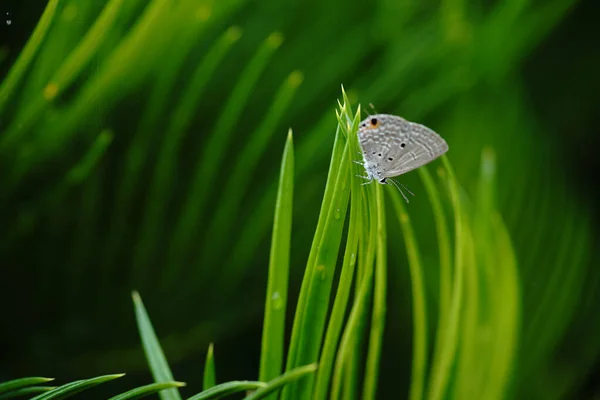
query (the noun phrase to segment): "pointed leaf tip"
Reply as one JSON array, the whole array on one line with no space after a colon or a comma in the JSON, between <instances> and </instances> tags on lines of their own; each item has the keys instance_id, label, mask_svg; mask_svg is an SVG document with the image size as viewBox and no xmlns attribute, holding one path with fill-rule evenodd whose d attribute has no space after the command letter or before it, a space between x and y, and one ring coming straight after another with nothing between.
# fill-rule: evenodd
<instances>
[{"instance_id":1,"label":"pointed leaf tip","mask_svg":"<svg viewBox=\"0 0 600 400\"><path fill-rule=\"evenodd\" d=\"M283 35L279 32L273 32L267 39L268 43L274 48L277 48L282 44L283 40Z\"/></svg>"},{"instance_id":2,"label":"pointed leaf tip","mask_svg":"<svg viewBox=\"0 0 600 400\"><path fill-rule=\"evenodd\" d=\"M242 33L242 29L238 26L233 26L228 29L226 34L227 34L228 39L232 41L232 42L236 41L241 37Z\"/></svg>"}]
</instances>

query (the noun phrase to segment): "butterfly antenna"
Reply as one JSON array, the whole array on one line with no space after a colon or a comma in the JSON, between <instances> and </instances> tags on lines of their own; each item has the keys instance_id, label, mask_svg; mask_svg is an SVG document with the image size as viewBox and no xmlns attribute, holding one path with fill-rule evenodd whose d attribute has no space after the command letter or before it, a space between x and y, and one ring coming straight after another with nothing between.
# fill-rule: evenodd
<instances>
[{"instance_id":1,"label":"butterfly antenna","mask_svg":"<svg viewBox=\"0 0 600 400\"><path fill-rule=\"evenodd\" d=\"M407 187L402 184L390 178L389 178L385 181L390 181L399 191L407 203L409 203L409 201L407 197L404 193L401 188L401 186L406 190L412 195L414 196L414 195Z\"/></svg>"},{"instance_id":2,"label":"butterfly antenna","mask_svg":"<svg viewBox=\"0 0 600 400\"><path fill-rule=\"evenodd\" d=\"M369 105L371 108L375 113L375 114L379 114L378 113L373 104L371 103L369 103Z\"/></svg>"},{"instance_id":3,"label":"butterfly antenna","mask_svg":"<svg viewBox=\"0 0 600 400\"><path fill-rule=\"evenodd\" d=\"M397 182L398 184L407 191L413 196L414 196L414 193L408 189L405 185L398 181Z\"/></svg>"}]
</instances>

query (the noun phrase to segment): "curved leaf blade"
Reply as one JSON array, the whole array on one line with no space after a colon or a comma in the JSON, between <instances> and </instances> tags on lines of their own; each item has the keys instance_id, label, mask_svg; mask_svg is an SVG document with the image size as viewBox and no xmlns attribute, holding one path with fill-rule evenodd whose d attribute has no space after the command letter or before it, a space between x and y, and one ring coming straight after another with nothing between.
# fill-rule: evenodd
<instances>
[{"instance_id":1,"label":"curved leaf blade","mask_svg":"<svg viewBox=\"0 0 600 400\"><path fill-rule=\"evenodd\" d=\"M140 335L143 345L145 354L154 378L157 383L171 382L174 381L172 373L145 308L138 292L134 291L132 295L134 303L136 318ZM162 400L182 400L177 388L172 388L160 392L159 394Z\"/></svg>"},{"instance_id":2,"label":"curved leaf blade","mask_svg":"<svg viewBox=\"0 0 600 400\"><path fill-rule=\"evenodd\" d=\"M217 399L236 393L249 390L256 390L267 386L267 383L256 381L233 381L217 385L207 390L205 390L187 399L188 400L210 400Z\"/></svg>"},{"instance_id":3,"label":"curved leaf blade","mask_svg":"<svg viewBox=\"0 0 600 400\"><path fill-rule=\"evenodd\" d=\"M183 382L178 382L175 381L171 382L167 382L155 383L135 388L119 395L113 396L108 400L130 400L139 399L161 391L166 389L173 388L181 387L187 385Z\"/></svg>"},{"instance_id":4,"label":"curved leaf blade","mask_svg":"<svg viewBox=\"0 0 600 400\"><path fill-rule=\"evenodd\" d=\"M84 380L80 380L72 382L66 384L32 398L31 400L57 400L66 398L95 386L124 376L126 374L113 374L111 375L106 375Z\"/></svg>"}]
</instances>

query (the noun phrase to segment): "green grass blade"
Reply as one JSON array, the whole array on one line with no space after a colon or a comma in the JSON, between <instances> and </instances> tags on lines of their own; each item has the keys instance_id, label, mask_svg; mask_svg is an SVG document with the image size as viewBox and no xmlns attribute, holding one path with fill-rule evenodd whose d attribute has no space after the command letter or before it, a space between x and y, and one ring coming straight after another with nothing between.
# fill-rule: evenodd
<instances>
[{"instance_id":1,"label":"green grass blade","mask_svg":"<svg viewBox=\"0 0 600 400\"><path fill-rule=\"evenodd\" d=\"M46 100L51 101L61 94L77 77L93 57L109 35L113 26L118 18L125 0L111 0L106 3L104 8L92 26L77 46L69 55L45 88L44 91L44 96Z\"/></svg>"},{"instance_id":2,"label":"green grass blade","mask_svg":"<svg viewBox=\"0 0 600 400\"><path fill-rule=\"evenodd\" d=\"M267 383L256 381L233 381L221 384L220 384L193 396L186 400L208 400L217 399L244 391L261 389L267 386Z\"/></svg>"},{"instance_id":3,"label":"green grass blade","mask_svg":"<svg viewBox=\"0 0 600 400\"><path fill-rule=\"evenodd\" d=\"M342 267L340 279L326 334L321 357L319 370L317 373L313 398L316 399L326 399L329 392L333 367L343 326L345 314L351 290L355 267L357 259L356 253L357 251L360 227L356 226L357 223L352 221L351 217L347 246Z\"/></svg>"},{"instance_id":4,"label":"green grass blade","mask_svg":"<svg viewBox=\"0 0 600 400\"><path fill-rule=\"evenodd\" d=\"M171 9L171 2L164 0L152 0L144 9L143 13L134 26L102 65L99 69L100 73L87 80L76 99L69 108L64 110L43 136L43 144L36 148L35 160L38 162L53 155L65 145L79 127L92 115L98 115L98 104L112 104L141 83L149 74L152 64L169 43L170 35L164 35L163 31L174 32L174 29L166 29L179 14ZM140 45L147 42L152 42L153 46L146 46Z\"/></svg>"},{"instance_id":5,"label":"green grass blade","mask_svg":"<svg viewBox=\"0 0 600 400\"><path fill-rule=\"evenodd\" d=\"M521 302L517 260L508 232L500 215L496 212L494 203L496 183L496 164L494 152L489 148L483 151L479 187L479 221L476 226L478 239L484 243L478 243L477 248L484 252L480 256L484 261L486 266L485 273L490 300L491 315L495 317L491 322L493 336L489 343L490 365L481 387L485 387L488 398L506 398L511 388L511 372L516 364Z\"/></svg>"},{"instance_id":6,"label":"green grass blade","mask_svg":"<svg viewBox=\"0 0 600 400\"><path fill-rule=\"evenodd\" d=\"M218 175L217 171L222 162L226 150L232 138L235 125L240 117L256 83L267 65L273 54L279 47L283 40L281 34L273 33L267 38L241 74L236 85L228 99L225 108L218 118L215 127L209 136L196 165L185 202L174 232L176 236L172 242L177 248L170 250L171 257L175 257L191 248L194 232L201 222L202 214L211 191L206 189L214 186L214 181ZM179 260L173 265L178 265Z\"/></svg>"},{"instance_id":7,"label":"green grass blade","mask_svg":"<svg viewBox=\"0 0 600 400\"><path fill-rule=\"evenodd\" d=\"M280 389L284 386L303 378L310 374L314 373L317 369L317 363L295 368L268 382L266 386L259 389L255 392L245 398L245 400L258 400L266 397Z\"/></svg>"},{"instance_id":8,"label":"green grass blade","mask_svg":"<svg viewBox=\"0 0 600 400\"><path fill-rule=\"evenodd\" d=\"M296 364L296 357L298 352L299 340L303 323L305 319L306 305L308 301L309 287L309 283L314 272L314 261L317 245L320 241L324 230L326 217L330 209L342 156L345 150L344 141L340 128L338 127L335 138L326 185L316 230L303 279L295 312L291 338L286 365L286 370L291 370ZM283 390L282 397L285 398L287 390Z\"/></svg>"},{"instance_id":9,"label":"green grass blade","mask_svg":"<svg viewBox=\"0 0 600 400\"><path fill-rule=\"evenodd\" d=\"M344 399L356 399L359 395L359 385L362 380L359 375L363 373L363 367L364 363L362 355L369 321L369 313L368 306L370 305L373 288L373 278L375 271L374 264L377 246L377 211L374 191L376 187L372 185L361 191L363 199L363 210L362 214L363 226L368 226L368 235L363 235L359 252L362 254L359 265L355 289L355 298L353 307L346 327L336 363L336 374L332 388L332 393L337 392L339 397L342 392Z\"/></svg>"},{"instance_id":10,"label":"green grass blade","mask_svg":"<svg viewBox=\"0 0 600 400\"><path fill-rule=\"evenodd\" d=\"M205 365L203 377L203 390L210 389L216 385L216 377L214 357L214 347L212 342L209 346L205 362Z\"/></svg>"},{"instance_id":11,"label":"green grass blade","mask_svg":"<svg viewBox=\"0 0 600 400\"><path fill-rule=\"evenodd\" d=\"M1 394L22 388L29 386L35 385L52 381L55 378L33 377L29 377L27 378L23 378L11 380L6 382L0 383L0 394Z\"/></svg>"},{"instance_id":12,"label":"green grass blade","mask_svg":"<svg viewBox=\"0 0 600 400\"><path fill-rule=\"evenodd\" d=\"M322 341L326 314L329 308L330 294L349 198L350 183L349 179L350 171L349 163L350 157L347 141L340 158L339 153L343 140L345 125L338 125L329 173L318 222L302 284L292 330L292 334L286 367L287 371L296 366L314 362L318 359ZM302 398L312 393L313 376L301 382L295 383L285 388L282 394L282 399ZM346 113L351 112L349 105L340 108L341 114L346 114L343 119L352 120ZM355 133L358 129L358 124L352 128Z\"/></svg>"},{"instance_id":13,"label":"green grass blade","mask_svg":"<svg viewBox=\"0 0 600 400\"><path fill-rule=\"evenodd\" d=\"M374 297L368 353L367 357L363 391L363 398L368 399L375 399L378 385L379 365L381 354L386 313L387 269L387 238L385 222L385 205L383 197L383 187L380 185L375 185L375 192L377 212L377 245L374 290Z\"/></svg>"},{"instance_id":14,"label":"green grass blade","mask_svg":"<svg viewBox=\"0 0 600 400\"><path fill-rule=\"evenodd\" d=\"M371 298L373 290L374 264L377 239L377 212L374 194L375 187L371 185L366 187L359 187L358 192L362 200L362 206L359 211L362 225L366 227L361 236L361 245L359 251L359 266L356 281L356 290L354 302L339 345L331 385L331 399L338 399L343 394L343 399L354 399L358 397L359 383L363 365L362 356L366 330L369 322L369 311L368 307L371 303ZM357 187L357 180L353 179L353 187Z\"/></svg>"},{"instance_id":15,"label":"green grass blade","mask_svg":"<svg viewBox=\"0 0 600 400\"><path fill-rule=\"evenodd\" d=\"M111 264L127 230L128 214L131 208L135 190L139 183L144 164L151 153L152 144L156 139L151 136L158 123L162 111L166 106L165 102L177 76L178 68L170 61L168 70L164 71L151 94L146 111L141 120L125 157L125 162L124 170L118 184L115 202L115 209L111 216L109 240L107 247L107 265ZM176 109L177 118L180 119L179 125L189 117L190 113L195 111L198 99L204 95L207 83L235 42L240 38L241 32L238 27L231 27L215 41L214 45L209 48L201 63L193 74L185 92ZM176 274L179 264L172 260L167 265L171 266L166 269L164 283L168 284ZM176 229L171 243L171 247L180 242L181 238L177 236L180 231Z\"/></svg>"},{"instance_id":16,"label":"green grass blade","mask_svg":"<svg viewBox=\"0 0 600 400\"><path fill-rule=\"evenodd\" d=\"M173 177L177 175L177 163L181 145L190 122L197 111L199 101L203 94L203 88L207 80L207 69L210 74L214 65L216 49L222 49L213 47L207 57L194 72L191 83L186 88L173 112L159 148L153 171L139 238L135 250L133 266L136 281L143 282L146 268L156 256L156 248L162 248L155 243L164 229L165 213L171 199ZM170 55L162 79L159 80L148 108L139 127L129 161L135 164L126 177L130 180L138 173L142 163L157 139L156 127L159 123L160 109L167 107L166 100L176 84L182 64L201 36L206 23L193 23L188 25L177 49ZM136 185L131 188L125 188L124 197L129 200ZM129 206L129 201L122 206Z\"/></svg>"},{"instance_id":17,"label":"green grass blade","mask_svg":"<svg viewBox=\"0 0 600 400\"><path fill-rule=\"evenodd\" d=\"M238 219L236 212L242 205L244 196L252 181L252 175L266 148L276 130L278 124L282 119L303 79L302 73L294 71L287 78L281 86L263 120L260 125L252 135L250 140L245 147L236 157L237 161L227 180L226 185L221 196L222 200L216 210L207 229L212 239L209 244L205 247L200 265L205 265L214 262L222 253L232 227ZM234 274L226 268L221 273L226 276Z\"/></svg>"},{"instance_id":18,"label":"green grass blade","mask_svg":"<svg viewBox=\"0 0 600 400\"><path fill-rule=\"evenodd\" d=\"M60 2L59 0L50 0L47 5L35 29L24 48L19 55L16 61L10 70L7 76L0 84L0 116L2 116L4 109L9 101L39 49L41 44L44 40L56 14L57 7ZM0 138L0 154L5 150L7 137L3 134Z\"/></svg>"},{"instance_id":19,"label":"green grass blade","mask_svg":"<svg viewBox=\"0 0 600 400\"><path fill-rule=\"evenodd\" d=\"M139 399L161 391L167 389L172 388L176 388L185 386L185 383L181 382L163 382L159 383L155 383L136 388L128 391L119 395L113 396L108 400L130 400Z\"/></svg>"},{"instance_id":20,"label":"green grass blade","mask_svg":"<svg viewBox=\"0 0 600 400\"><path fill-rule=\"evenodd\" d=\"M504 267L495 264L499 257L494 250L491 243L490 224L493 208L493 183L495 172L492 150L484 150L482 159L476 204L470 218L469 224L464 227L465 247L465 304L463 308L463 320L461 330L462 335L455 373L456 377L454 389L455 397L497 398L489 389L486 380L495 361L491 349L491 341L483 339L486 326L492 335L496 331L495 322L499 311L495 306L494 294L497 286L501 283L493 270ZM503 341L502 337L496 340Z\"/></svg>"},{"instance_id":21,"label":"green grass blade","mask_svg":"<svg viewBox=\"0 0 600 400\"><path fill-rule=\"evenodd\" d=\"M293 209L294 170L294 153L292 133L290 128L284 149L276 203L269 263L269 268L261 351L259 374L259 381L267 381L273 379L281 374L283 362L285 331L285 320L287 300L291 233Z\"/></svg>"},{"instance_id":22,"label":"green grass blade","mask_svg":"<svg viewBox=\"0 0 600 400\"><path fill-rule=\"evenodd\" d=\"M157 383L172 382L174 379L163 351L152 326L151 322L140 297L138 293L134 291L132 295L134 303L136 318L146 357L154 378ZM181 397L176 387L159 392L162 400L180 400Z\"/></svg>"},{"instance_id":23,"label":"green grass blade","mask_svg":"<svg viewBox=\"0 0 600 400\"><path fill-rule=\"evenodd\" d=\"M319 368L317 372L313 399L326 399L330 386L332 370L334 364L347 307L351 291L355 268L357 261L357 254L359 238L363 231L361 213L363 209L362 192L356 179L351 182L351 210L345 252L340 276L333 307L329 320L319 364ZM350 153L356 147L351 144L356 141L350 141ZM352 163L351 169L354 173L356 164ZM347 137L353 137L349 133Z\"/></svg>"},{"instance_id":24,"label":"green grass blade","mask_svg":"<svg viewBox=\"0 0 600 400\"><path fill-rule=\"evenodd\" d=\"M22 388L0 395L0 400L12 399L14 398L28 396L37 395L35 394L44 393L56 389L56 387L48 386L32 386L23 388ZM30 398L32 397L27 397Z\"/></svg>"},{"instance_id":25,"label":"green grass blade","mask_svg":"<svg viewBox=\"0 0 600 400\"><path fill-rule=\"evenodd\" d=\"M71 185L79 184L88 178L94 168L105 153L107 149L110 145L114 137L114 133L110 130L104 130L99 134L97 138L92 144L90 148L83 158L71 169L69 171L66 176L66 181Z\"/></svg>"},{"instance_id":26,"label":"green grass blade","mask_svg":"<svg viewBox=\"0 0 600 400\"><path fill-rule=\"evenodd\" d=\"M95 20L94 24L77 46L69 55L51 78L42 93L35 92L35 97L17 117L8 131L9 136L6 140L10 142L29 130L38 120L41 114L51 106L53 101L68 88L88 64L109 35L115 22L120 15L124 0L109 0L99 17Z\"/></svg>"},{"instance_id":27,"label":"green grass blade","mask_svg":"<svg viewBox=\"0 0 600 400\"><path fill-rule=\"evenodd\" d=\"M439 192L426 166L417 169L426 189L433 213L435 222L439 249L439 296L438 315L435 339L434 353L439 351L443 345L445 330L450 309L452 280L451 247L446 216L442 204ZM444 170L439 168L439 172L443 174ZM413 379L415 371L413 366Z\"/></svg>"},{"instance_id":28,"label":"green grass blade","mask_svg":"<svg viewBox=\"0 0 600 400\"><path fill-rule=\"evenodd\" d=\"M427 351L428 347L428 336L426 295L423 266L421 260L421 255L409 215L407 211L398 191L390 191L390 193L399 223L403 234L408 260L411 279L412 291L413 319L412 372L409 399L414 400L419 400L423 398L427 363L428 359Z\"/></svg>"},{"instance_id":29,"label":"green grass blade","mask_svg":"<svg viewBox=\"0 0 600 400\"><path fill-rule=\"evenodd\" d=\"M496 307L498 314L496 338L492 351L492 359L495 361L489 373L489 378L486 382L486 387L492 398L504 398L509 394L511 379L511 374L517 364L518 335L520 326L520 309L521 303L517 261L508 231L499 215L494 213L491 219L494 238L494 242L497 246L496 253L499 257L497 265L499 266L498 271L502 276L500 285L495 289L496 301Z\"/></svg>"},{"instance_id":30,"label":"green grass blade","mask_svg":"<svg viewBox=\"0 0 600 400\"><path fill-rule=\"evenodd\" d=\"M334 274L349 197L349 187L348 146L345 146L331 204L325 223L321 239L317 244L312 273L309 280L302 283L309 285L307 301L305 305L304 318L300 323L301 328L296 339L299 343L295 363L300 364L317 361L321 346L326 314L329 308L330 293ZM312 391L312 381L310 377L302 382L294 383L288 389L293 398L302 398L302 392L306 397Z\"/></svg>"},{"instance_id":31,"label":"green grass blade","mask_svg":"<svg viewBox=\"0 0 600 400\"><path fill-rule=\"evenodd\" d=\"M455 360L461 316L461 310L463 303L464 247L463 226L464 220L459 195L459 188L449 161L446 156L441 156L448 176L448 180L451 199L454 212L455 255L455 271L453 280L452 297L446 327L437 327L444 330L443 345L436 349L433 358L428 390L428 400L440 400L445 398L452 368Z\"/></svg>"},{"instance_id":32,"label":"green grass blade","mask_svg":"<svg viewBox=\"0 0 600 400\"><path fill-rule=\"evenodd\" d=\"M124 374L114 374L112 375L107 375L89 379L72 382L61 386L32 398L31 400L56 400L66 398L81 392L95 386L124 376Z\"/></svg>"},{"instance_id":33,"label":"green grass blade","mask_svg":"<svg viewBox=\"0 0 600 400\"><path fill-rule=\"evenodd\" d=\"M459 329L459 344L456 356L453 386L454 398L480 398L484 389L481 382L483 373L489 365L490 358L480 340L477 340L478 316L482 307L484 291L480 282L479 269L475 253L475 244L470 222L465 215L463 228L464 248L464 303L462 309L462 318Z\"/></svg>"},{"instance_id":34,"label":"green grass blade","mask_svg":"<svg viewBox=\"0 0 600 400\"><path fill-rule=\"evenodd\" d=\"M361 280L360 285L343 334L340 343L335 363L331 387L331 399L336 399L340 398L343 388L343 384L348 383L352 384L357 383L355 379L348 380L344 381L344 374L349 367L347 363L357 365L360 355L359 346L362 340L362 335L366 326L368 317L368 307L372 294L374 269L371 260L371 265L365 267L365 273ZM348 393L346 387L345 398L354 398L353 393ZM372 218L372 227L375 232L376 218ZM371 212L375 211L370 207Z\"/></svg>"}]
</instances>

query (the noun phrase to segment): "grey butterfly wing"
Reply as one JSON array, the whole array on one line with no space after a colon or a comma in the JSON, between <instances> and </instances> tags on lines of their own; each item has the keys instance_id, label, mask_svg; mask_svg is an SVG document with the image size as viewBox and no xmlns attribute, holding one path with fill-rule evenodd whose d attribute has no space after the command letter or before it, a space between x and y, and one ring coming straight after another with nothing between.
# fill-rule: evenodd
<instances>
[{"instance_id":1,"label":"grey butterfly wing","mask_svg":"<svg viewBox=\"0 0 600 400\"><path fill-rule=\"evenodd\" d=\"M420 167L430 162L439 157L448 151L448 146L444 139L431 129L419 124L406 121L407 125L390 139L394 144L385 155L385 163L382 172L382 177L391 177L403 174Z\"/></svg>"}]
</instances>

